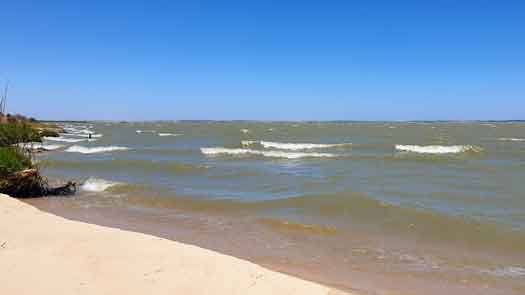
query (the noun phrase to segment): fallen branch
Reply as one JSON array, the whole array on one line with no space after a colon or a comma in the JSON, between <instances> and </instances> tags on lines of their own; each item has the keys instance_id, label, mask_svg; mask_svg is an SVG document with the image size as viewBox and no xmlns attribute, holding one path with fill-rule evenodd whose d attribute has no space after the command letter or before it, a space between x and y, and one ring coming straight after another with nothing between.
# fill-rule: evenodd
<instances>
[{"instance_id":1,"label":"fallen branch","mask_svg":"<svg viewBox=\"0 0 525 295\"><path fill-rule=\"evenodd\" d=\"M50 187L46 179L42 177L36 169L28 169L13 174L4 179L0 180L0 192L7 194L13 197L21 198L25 198L58 195L62 196L74 194L77 190L77 184L70 181L63 186L55 187Z\"/></svg>"}]
</instances>

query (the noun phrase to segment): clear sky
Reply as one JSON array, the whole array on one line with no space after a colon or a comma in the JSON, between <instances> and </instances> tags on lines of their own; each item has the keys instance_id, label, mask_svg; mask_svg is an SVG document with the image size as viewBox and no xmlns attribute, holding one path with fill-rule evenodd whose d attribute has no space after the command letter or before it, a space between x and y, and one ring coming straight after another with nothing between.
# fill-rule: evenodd
<instances>
[{"instance_id":1,"label":"clear sky","mask_svg":"<svg viewBox=\"0 0 525 295\"><path fill-rule=\"evenodd\" d=\"M354 120L466 119L525 119L525 1L458 1L390 1L306 1L290 0L268 1L35 1L3 1L0 7L0 81L11 80L9 110L47 119L89 119L142 120L165 119Z\"/></svg>"}]
</instances>

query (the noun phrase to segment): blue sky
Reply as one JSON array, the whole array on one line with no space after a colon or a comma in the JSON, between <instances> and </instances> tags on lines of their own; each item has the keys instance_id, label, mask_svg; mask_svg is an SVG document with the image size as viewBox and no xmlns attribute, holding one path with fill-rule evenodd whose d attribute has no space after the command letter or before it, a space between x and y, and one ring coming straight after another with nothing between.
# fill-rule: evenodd
<instances>
[{"instance_id":1,"label":"blue sky","mask_svg":"<svg viewBox=\"0 0 525 295\"><path fill-rule=\"evenodd\" d=\"M525 1L295 1L19 1L4 2L0 11L0 79L11 81L10 111L23 113L45 119L95 119L136 120L171 119L346 120L477 119L525 119Z\"/></svg>"}]
</instances>

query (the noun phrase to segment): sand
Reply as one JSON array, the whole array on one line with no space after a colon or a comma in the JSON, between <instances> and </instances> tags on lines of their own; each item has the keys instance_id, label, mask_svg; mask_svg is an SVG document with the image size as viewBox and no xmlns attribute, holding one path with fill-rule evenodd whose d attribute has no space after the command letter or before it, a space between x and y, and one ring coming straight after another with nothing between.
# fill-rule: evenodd
<instances>
[{"instance_id":1,"label":"sand","mask_svg":"<svg viewBox=\"0 0 525 295\"><path fill-rule=\"evenodd\" d=\"M327 287L266 269L250 262L194 246L144 234L68 220L39 210L21 201L0 194L0 294L47 294L51 295L66 294L203 294L302 294L346 294Z\"/></svg>"}]
</instances>

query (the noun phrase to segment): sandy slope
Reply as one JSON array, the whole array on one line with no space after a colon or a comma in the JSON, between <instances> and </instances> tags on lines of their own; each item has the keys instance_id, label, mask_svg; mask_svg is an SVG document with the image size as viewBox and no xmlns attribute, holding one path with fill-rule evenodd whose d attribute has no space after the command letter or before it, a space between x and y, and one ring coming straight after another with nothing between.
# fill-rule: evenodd
<instances>
[{"instance_id":1,"label":"sandy slope","mask_svg":"<svg viewBox=\"0 0 525 295\"><path fill-rule=\"evenodd\" d=\"M343 294L320 285L268 270L249 262L204 249L152 236L68 220L46 213L15 199L0 194L0 294L47 294L51 295L66 294L226 294L333 294Z\"/></svg>"}]
</instances>

